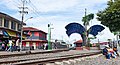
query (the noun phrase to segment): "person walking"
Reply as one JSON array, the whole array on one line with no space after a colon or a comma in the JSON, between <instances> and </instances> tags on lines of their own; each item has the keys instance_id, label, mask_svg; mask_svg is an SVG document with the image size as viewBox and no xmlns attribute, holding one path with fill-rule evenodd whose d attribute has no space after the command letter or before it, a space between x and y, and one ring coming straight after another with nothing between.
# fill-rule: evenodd
<instances>
[{"instance_id":1,"label":"person walking","mask_svg":"<svg viewBox=\"0 0 120 65\"><path fill-rule=\"evenodd\" d=\"M11 51L12 53L12 42L13 44L12 40L9 40L9 49L6 51Z\"/></svg>"}]
</instances>

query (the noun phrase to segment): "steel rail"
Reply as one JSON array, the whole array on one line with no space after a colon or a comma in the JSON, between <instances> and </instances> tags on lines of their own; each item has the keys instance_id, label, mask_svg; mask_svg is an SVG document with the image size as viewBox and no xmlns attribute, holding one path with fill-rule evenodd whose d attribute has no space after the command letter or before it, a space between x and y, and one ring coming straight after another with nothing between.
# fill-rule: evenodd
<instances>
[{"instance_id":1,"label":"steel rail","mask_svg":"<svg viewBox=\"0 0 120 65\"><path fill-rule=\"evenodd\" d=\"M36 54L40 54L51 53L55 53L65 51L70 51L67 49L59 49L55 50L48 50L35 52L30 51L26 51L23 53L18 53L20 52L16 53L12 52L15 54L6 54L0 55L0 58L5 58L18 56L31 55Z\"/></svg>"},{"instance_id":2,"label":"steel rail","mask_svg":"<svg viewBox=\"0 0 120 65\"><path fill-rule=\"evenodd\" d=\"M77 54L73 55L67 55L55 57L39 58L34 59L30 59L18 60L12 61L0 62L0 64L10 64L8 63L15 65L23 65L24 64L25 65L30 64L34 64L39 63L37 64L48 62L52 62L64 60L71 59L75 58L82 57L90 56L100 54L102 52L92 52L90 53Z\"/></svg>"}]
</instances>

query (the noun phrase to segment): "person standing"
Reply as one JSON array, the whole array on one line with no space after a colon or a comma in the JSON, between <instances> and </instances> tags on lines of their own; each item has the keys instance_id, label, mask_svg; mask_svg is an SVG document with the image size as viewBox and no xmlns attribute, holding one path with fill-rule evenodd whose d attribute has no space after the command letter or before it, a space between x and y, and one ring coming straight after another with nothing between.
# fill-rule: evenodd
<instances>
[{"instance_id":1,"label":"person standing","mask_svg":"<svg viewBox=\"0 0 120 65\"><path fill-rule=\"evenodd\" d=\"M9 48L9 43L7 43L5 51L6 49L6 52Z\"/></svg>"},{"instance_id":2,"label":"person standing","mask_svg":"<svg viewBox=\"0 0 120 65\"><path fill-rule=\"evenodd\" d=\"M20 39L17 39L16 44L16 49L19 53L20 49L20 46L19 48L20 42L19 43Z\"/></svg>"},{"instance_id":3,"label":"person standing","mask_svg":"<svg viewBox=\"0 0 120 65\"><path fill-rule=\"evenodd\" d=\"M44 50L48 50L48 44L46 42L44 45Z\"/></svg>"},{"instance_id":4,"label":"person standing","mask_svg":"<svg viewBox=\"0 0 120 65\"><path fill-rule=\"evenodd\" d=\"M4 52L5 48L5 43L2 43L2 49Z\"/></svg>"}]
</instances>

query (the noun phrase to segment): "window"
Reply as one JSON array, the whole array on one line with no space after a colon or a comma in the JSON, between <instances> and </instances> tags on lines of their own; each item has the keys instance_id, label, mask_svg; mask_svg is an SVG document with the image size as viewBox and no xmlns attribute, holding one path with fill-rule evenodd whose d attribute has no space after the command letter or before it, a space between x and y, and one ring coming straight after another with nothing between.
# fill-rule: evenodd
<instances>
[{"instance_id":1,"label":"window","mask_svg":"<svg viewBox=\"0 0 120 65\"><path fill-rule=\"evenodd\" d=\"M39 32L34 32L34 36L39 36Z\"/></svg>"},{"instance_id":2,"label":"window","mask_svg":"<svg viewBox=\"0 0 120 65\"><path fill-rule=\"evenodd\" d=\"M21 26L22 25L18 24L18 31L21 31Z\"/></svg>"},{"instance_id":3,"label":"window","mask_svg":"<svg viewBox=\"0 0 120 65\"><path fill-rule=\"evenodd\" d=\"M9 20L5 19L4 20L4 27L10 28L9 27Z\"/></svg>"},{"instance_id":4,"label":"window","mask_svg":"<svg viewBox=\"0 0 120 65\"><path fill-rule=\"evenodd\" d=\"M0 26L2 26L2 18L0 18Z\"/></svg>"},{"instance_id":5,"label":"window","mask_svg":"<svg viewBox=\"0 0 120 65\"><path fill-rule=\"evenodd\" d=\"M16 23L15 22L11 22L11 29L16 30Z\"/></svg>"},{"instance_id":6,"label":"window","mask_svg":"<svg viewBox=\"0 0 120 65\"><path fill-rule=\"evenodd\" d=\"M42 33L40 31L39 36L42 37Z\"/></svg>"}]
</instances>

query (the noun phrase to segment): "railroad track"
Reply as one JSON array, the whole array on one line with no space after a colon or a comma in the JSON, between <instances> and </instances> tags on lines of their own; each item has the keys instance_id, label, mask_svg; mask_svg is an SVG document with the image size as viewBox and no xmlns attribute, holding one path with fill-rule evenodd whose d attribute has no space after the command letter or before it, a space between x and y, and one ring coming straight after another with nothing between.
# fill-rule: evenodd
<instances>
[{"instance_id":1,"label":"railroad track","mask_svg":"<svg viewBox=\"0 0 120 65\"><path fill-rule=\"evenodd\" d=\"M68 59L69 59L73 58L71 59L75 58L88 56L95 55L101 53L100 51L98 52L89 52L83 53L76 51L66 51L62 52L51 53L39 54L35 54L24 56L18 56L20 57L16 56L18 57L13 57L0 59L0 64L4 64L2 65L7 64L18 65L22 65L25 64L23 65L32 64L39 63L52 62L59 61L65 59L63 60Z\"/></svg>"},{"instance_id":2,"label":"railroad track","mask_svg":"<svg viewBox=\"0 0 120 65\"><path fill-rule=\"evenodd\" d=\"M51 53L55 53L65 51L70 51L67 49L59 49L55 50L47 50L35 52L30 51L32 50L24 51L23 53L19 53L18 51L18 53L14 53L14 52L11 54L6 54L0 55L0 58L5 58L18 56L23 56L27 55L40 54Z\"/></svg>"}]
</instances>

